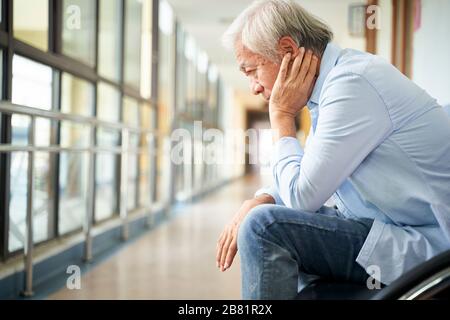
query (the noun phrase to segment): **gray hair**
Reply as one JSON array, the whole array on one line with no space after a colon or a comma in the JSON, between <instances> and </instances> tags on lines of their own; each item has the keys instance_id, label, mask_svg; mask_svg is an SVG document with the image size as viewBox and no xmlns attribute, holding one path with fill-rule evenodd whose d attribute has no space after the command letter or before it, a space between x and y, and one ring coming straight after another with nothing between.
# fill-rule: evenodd
<instances>
[{"instance_id":1,"label":"gray hair","mask_svg":"<svg viewBox=\"0 0 450 320\"><path fill-rule=\"evenodd\" d=\"M317 55L322 55L328 43L332 41L333 37L333 33L329 26L308 12L293 0L258 0L254 2L237 17L222 36L222 42L225 47L229 49L235 49L238 42L253 52L276 62L281 60L280 54L277 49L278 42L282 37L287 36L291 37L299 47L301 46L311 50Z\"/></svg>"}]
</instances>

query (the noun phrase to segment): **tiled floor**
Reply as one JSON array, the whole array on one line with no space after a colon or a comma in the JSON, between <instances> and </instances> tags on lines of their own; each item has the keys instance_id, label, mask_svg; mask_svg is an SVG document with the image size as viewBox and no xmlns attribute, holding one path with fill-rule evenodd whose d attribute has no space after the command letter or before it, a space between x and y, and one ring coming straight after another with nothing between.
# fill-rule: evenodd
<instances>
[{"instance_id":1,"label":"tiled floor","mask_svg":"<svg viewBox=\"0 0 450 320\"><path fill-rule=\"evenodd\" d=\"M260 179L255 177L246 177L230 184L198 202L187 207L184 212L171 221L148 233L84 275L81 280L81 290L64 289L52 295L49 299L240 299L240 281L239 258L236 259L231 269L223 273L218 270L215 263L215 251L217 238L223 228L239 207L243 200L251 197L260 184Z\"/></svg>"}]
</instances>

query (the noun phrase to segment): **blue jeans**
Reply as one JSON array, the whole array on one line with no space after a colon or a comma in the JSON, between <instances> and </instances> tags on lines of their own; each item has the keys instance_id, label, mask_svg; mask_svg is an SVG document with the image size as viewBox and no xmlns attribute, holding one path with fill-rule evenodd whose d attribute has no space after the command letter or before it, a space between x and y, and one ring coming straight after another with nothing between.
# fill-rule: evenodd
<instances>
[{"instance_id":1,"label":"blue jeans","mask_svg":"<svg viewBox=\"0 0 450 320\"><path fill-rule=\"evenodd\" d=\"M355 260L370 230L373 220L369 219L354 220L343 217L336 209L324 207L316 213L303 212L282 206L266 204L255 207L248 214L240 226L238 236L238 247L241 263L242 285L242 299L293 299L297 296L300 284L319 278L328 280L366 283L369 276L366 272Z\"/></svg>"}]
</instances>

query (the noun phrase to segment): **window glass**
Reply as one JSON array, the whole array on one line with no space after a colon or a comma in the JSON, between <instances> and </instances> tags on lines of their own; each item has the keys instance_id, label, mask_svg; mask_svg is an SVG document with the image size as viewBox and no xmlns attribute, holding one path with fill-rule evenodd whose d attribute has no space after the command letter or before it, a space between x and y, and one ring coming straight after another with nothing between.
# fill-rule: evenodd
<instances>
[{"instance_id":1,"label":"window glass","mask_svg":"<svg viewBox=\"0 0 450 320\"><path fill-rule=\"evenodd\" d=\"M176 82L177 80L177 103L176 108L177 112L183 112L186 110L187 96L187 85L188 81L187 76L187 71L188 61L185 55L185 51L186 35L181 27L177 27L177 76Z\"/></svg>"},{"instance_id":2,"label":"window glass","mask_svg":"<svg viewBox=\"0 0 450 320\"><path fill-rule=\"evenodd\" d=\"M35 166L34 173L35 171L34 190L34 203L33 222L34 242L38 242L46 240L53 236L53 215L54 185L53 180L54 174L52 174L55 167L55 155L43 152L37 152L35 155Z\"/></svg>"},{"instance_id":3,"label":"window glass","mask_svg":"<svg viewBox=\"0 0 450 320\"><path fill-rule=\"evenodd\" d=\"M90 83L86 81L71 75L67 73L63 73L62 78L62 86L61 109L62 113L67 113L84 116L92 116L94 108L94 86Z\"/></svg>"},{"instance_id":4,"label":"window glass","mask_svg":"<svg viewBox=\"0 0 450 320\"><path fill-rule=\"evenodd\" d=\"M17 145L24 146L28 145L29 141L28 137L29 133L29 126L31 122L31 120L29 116L17 114L13 114L11 118L11 123L12 131L11 142L13 145Z\"/></svg>"},{"instance_id":5,"label":"window glass","mask_svg":"<svg viewBox=\"0 0 450 320\"><path fill-rule=\"evenodd\" d=\"M120 135L118 130L105 127L99 127L97 130L97 145L100 147L116 147L118 144Z\"/></svg>"},{"instance_id":6,"label":"window glass","mask_svg":"<svg viewBox=\"0 0 450 320\"><path fill-rule=\"evenodd\" d=\"M217 116L218 94L218 72L216 67L213 64L208 70L208 82L209 80L208 87L208 117L207 121L213 125L217 125Z\"/></svg>"},{"instance_id":7,"label":"window glass","mask_svg":"<svg viewBox=\"0 0 450 320\"><path fill-rule=\"evenodd\" d=\"M99 4L100 8L99 17L99 48L98 71L101 75L112 80L119 81L120 79L121 51L121 33L122 9L121 0L100 0Z\"/></svg>"},{"instance_id":8,"label":"window glass","mask_svg":"<svg viewBox=\"0 0 450 320\"><path fill-rule=\"evenodd\" d=\"M13 58L13 79L12 102L16 104L48 110L52 110L52 99L53 73L51 68L16 55ZM34 233L33 238L34 243L50 239L53 235L53 209L54 189L51 178L55 176L51 171L55 168L54 155L44 152L36 152L35 157L35 164L33 218ZM27 176L28 164L28 154L24 152L12 152L11 157L10 177L9 230L9 244L8 249L11 253L23 247L25 237L27 201L27 190L28 180ZM12 134L11 141L13 145L29 145L28 138L31 120L29 116L14 114L11 119ZM36 130L35 141L38 146L50 146L51 123L49 119L36 118Z\"/></svg>"},{"instance_id":9,"label":"window glass","mask_svg":"<svg viewBox=\"0 0 450 320\"><path fill-rule=\"evenodd\" d=\"M125 22L125 45L124 68L124 83L138 90L140 89L140 81L141 71L140 67L141 51L142 13L142 0L125 0L126 9Z\"/></svg>"},{"instance_id":10,"label":"window glass","mask_svg":"<svg viewBox=\"0 0 450 320\"><path fill-rule=\"evenodd\" d=\"M117 181L117 176L116 172L117 166L117 155L106 153L99 153L96 157L96 188L95 197L96 195L95 204L95 220L99 221L112 217L117 211L118 202Z\"/></svg>"},{"instance_id":11,"label":"window glass","mask_svg":"<svg viewBox=\"0 0 450 320\"><path fill-rule=\"evenodd\" d=\"M186 91L187 89L186 96L186 103L187 111L192 113L194 109L196 102L196 92L197 70L197 51L195 43L191 36L187 35L186 37L185 44L184 53L187 60L186 73L187 80Z\"/></svg>"},{"instance_id":12,"label":"window glass","mask_svg":"<svg viewBox=\"0 0 450 320\"><path fill-rule=\"evenodd\" d=\"M60 234L64 234L81 228L86 215L87 192L88 180L88 153L62 152L60 157L59 196L59 218L58 229Z\"/></svg>"},{"instance_id":13,"label":"window glass","mask_svg":"<svg viewBox=\"0 0 450 320\"><path fill-rule=\"evenodd\" d=\"M157 139L157 153L156 162L157 160L156 169L156 200L161 203L166 203L169 198L169 179L170 161L169 146L170 142L165 137L159 136Z\"/></svg>"},{"instance_id":14,"label":"window glass","mask_svg":"<svg viewBox=\"0 0 450 320\"><path fill-rule=\"evenodd\" d=\"M97 106L97 117L101 120L109 122L119 122L120 118L120 101L121 95L119 90L112 86L103 82L98 83Z\"/></svg>"},{"instance_id":15,"label":"window glass","mask_svg":"<svg viewBox=\"0 0 450 320\"><path fill-rule=\"evenodd\" d=\"M84 124L66 121L61 121L60 138L60 142L61 146L66 148L73 147L81 148L89 146L89 136L90 130L89 126Z\"/></svg>"},{"instance_id":16,"label":"window glass","mask_svg":"<svg viewBox=\"0 0 450 320\"><path fill-rule=\"evenodd\" d=\"M147 154L141 154L139 158L139 167L140 171L139 184L139 205L142 207L146 207L150 205L151 201L151 184L150 186L151 168L150 161L151 157ZM149 147L146 144L145 147Z\"/></svg>"},{"instance_id":17,"label":"window glass","mask_svg":"<svg viewBox=\"0 0 450 320\"><path fill-rule=\"evenodd\" d=\"M60 235L80 228L86 213L86 195L88 176L87 168L88 162L88 155L84 152L77 153L73 152L63 152L60 156L60 166L59 187L60 193L59 204L60 214L58 227ZM94 87L91 83L63 72L62 79L61 112L85 116L92 116L94 107ZM60 138L60 143L62 147L85 147L89 146L89 136L90 130L89 126L83 124L66 121L61 121Z\"/></svg>"},{"instance_id":18,"label":"window glass","mask_svg":"<svg viewBox=\"0 0 450 320\"><path fill-rule=\"evenodd\" d=\"M27 178L28 156L27 152L13 152L11 155L11 173L10 178L12 182L10 188L9 219L9 239L8 250L11 252L15 251L23 247L25 239L26 218L27 202Z\"/></svg>"},{"instance_id":19,"label":"window glass","mask_svg":"<svg viewBox=\"0 0 450 320\"><path fill-rule=\"evenodd\" d=\"M94 67L95 63L95 54L96 50L95 45L96 36L95 32L96 18L96 1L88 0L63 0L63 9L62 13L63 17L62 22L62 53L70 57L86 64L89 66Z\"/></svg>"},{"instance_id":20,"label":"window glass","mask_svg":"<svg viewBox=\"0 0 450 320\"><path fill-rule=\"evenodd\" d=\"M142 37L141 44L142 42L141 55L141 95L145 98L150 98L151 94L151 83L152 61L152 0L143 0L142 20Z\"/></svg>"},{"instance_id":21,"label":"window glass","mask_svg":"<svg viewBox=\"0 0 450 320\"><path fill-rule=\"evenodd\" d=\"M53 216L51 213L53 209L53 188L51 168L54 168L54 156L44 152L36 152L35 156L34 169L35 174L34 181L33 226L33 241L36 243L47 240L53 236ZM26 234L26 220L28 188L28 178L27 174L28 168L28 153L24 152L13 152L11 155L10 195L9 212L9 240L8 251L13 252L19 249L23 248Z\"/></svg>"},{"instance_id":22,"label":"window glass","mask_svg":"<svg viewBox=\"0 0 450 320\"><path fill-rule=\"evenodd\" d=\"M138 127L139 125L139 105L137 100L129 97L124 97L123 102L123 122L128 125L134 127Z\"/></svg>"},{"instance_id":23,"label":"window glass","mask_svg":"<svg viewBox=\"0 0 450 320\"><path fill-rule=\"evenodd\" d=\"M207 79L208 57L204 52L200 51L197 58L197 72L198 72L197 76L196 91L197 91L196 96L196 100L195 107L193 111L193 115L195 119L202 120L206 110L205 110L207 102Z\"/></svg>"},{"instance_id":24,"label":"window glass","mask_svg":"<svg viewBox=\"0 0 450 320\"><path fill-rule=\"evenodd\" d=\"M48 50L48 30L49 16L48 18L49 7L48 0L13 0L13 24L14 36L15 38L40 49L46 51Z\"/></svg>"},{"instance_id":25,"label":"window glass","mask_svg":"<svg viewBox=\"0 0 450 320\"><path fill-rule=\"evenodd\" d=\"M173 102L175 82L175 72L174 68L175 64L175 25L173 12L169 4L165 1L160 1L159 13L160 17L159 22L159 68L158 76L159 86L158 125L158 130L163 133L168 133L170 128L171 114L171 109Z\"/></svg>"},{"instance_id":26,"label":"window glass","mask_svg":"<svg viewBox=\"0 0 450 320\"><path fill-rule=\"evenodd\" d=\"M49 67L14 54L13 61L12 92L12 102L15 104L47 110L52 110L52 97L53 75L52 69Z\"/></svg>"},{"instance_id":27,"label":"window glass","mask_svg":"<svg viewBox=\"0 0 450 320\"><path fill-rule=\"evenodd\" d=\"M95 220L100 221L111 217L117 212L118 200L118 161L118 155L104 151L96 155L96 165ZM101 120L109 122L120 122L120 107L121 95L119 91L114 87L105 83L99 83L98 90L97 117ZM97 130L97 145L100 147L116 147L119 143L120 131L106 127L99 127Z\"/></svg>"},{"instance_id":28,"label":"window glass","mask_svg":"<svg viewBox=\"0 0 450 320\"><path fill-rule=\"evenodd\" d=\"M128 195L127 202L127 209L132 210L136 208L137 204L137 198L138 176L138 158L137 149L139 146L139 135L134 133L129 135L129 147L131 151L128 156L128 182L127 197Z\"/></svg>"},{"instance_id":29,"label":"window glass","mask_svg":"<svg viewBox=\"0 0 450 320\"><path fill-rule=\"evenodd\" d=\"M141 127L144 129L150 130L154 128L154 110L149 103L142 103L141 106L141 113L140 117L141 121Z\"/></svg>"}]
</instances>

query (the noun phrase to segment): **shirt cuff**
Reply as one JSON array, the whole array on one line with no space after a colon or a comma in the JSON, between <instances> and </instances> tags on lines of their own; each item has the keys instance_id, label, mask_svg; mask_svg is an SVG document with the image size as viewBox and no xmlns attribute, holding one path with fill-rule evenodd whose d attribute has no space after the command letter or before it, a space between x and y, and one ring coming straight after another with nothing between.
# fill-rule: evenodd
<instances>
[{"instance_id":1,"label":"shirt cuff","mask_svg":"<svg viewBox=\"0 0 450 320\"><path fill-rule=\"evenodd\" d=\"M275 204L278 205L284 205L280 197L276 188L272 186L268 187L265 187L260 189L255 193L254 197L257 197L263 194L267 194L271 196L275 200Z\"/></svg>"}]
</instances>

